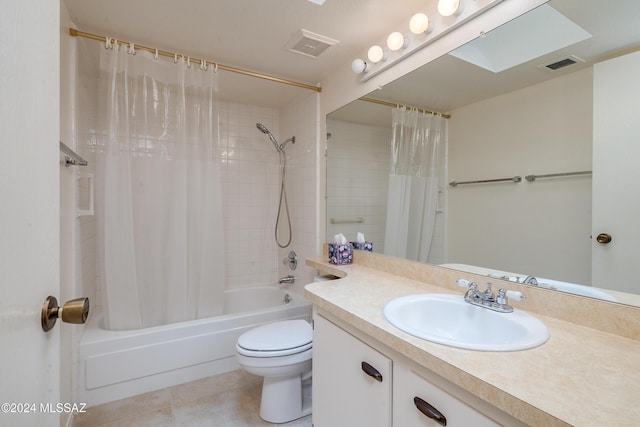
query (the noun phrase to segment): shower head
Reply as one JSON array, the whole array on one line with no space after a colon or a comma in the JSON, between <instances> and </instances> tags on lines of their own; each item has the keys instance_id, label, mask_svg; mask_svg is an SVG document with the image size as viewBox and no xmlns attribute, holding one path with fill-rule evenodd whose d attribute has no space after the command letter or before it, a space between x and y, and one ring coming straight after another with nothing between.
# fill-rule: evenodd
<instances>
[{"instance_id":1,"label":"shower head","mask_svg":"<svg viewBox=\"0 0 640 427\"><path fill-rule=\"evenodd\" d=\"M284 151L284 148L290 141L293 145L295 142L295 136L288 139L281 144L279 144L273 135L263 124L258 122L257 124L256 122L256 127L262 132L268 136L273 144L277 151L281 153Z\"/></svg>"},{"instance_id":2,"label":"shower head","mask_svg":"<svg viewBox=\"0 0 640 427\"><path fill-rule=\"evenodd\" d=\"M258 122L257 124L256 122L256 127L262 132L268 136L273 144L277 151L281 152L281 148L280 146L273 135L263 124Z\"/></svg>"}]
</instances>

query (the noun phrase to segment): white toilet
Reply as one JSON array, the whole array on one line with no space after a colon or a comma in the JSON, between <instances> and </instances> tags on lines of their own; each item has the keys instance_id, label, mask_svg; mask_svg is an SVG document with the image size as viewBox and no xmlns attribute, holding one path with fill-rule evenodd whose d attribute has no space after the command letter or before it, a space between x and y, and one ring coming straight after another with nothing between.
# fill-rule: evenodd
<instances>
[{"instance_id":1,"label":"white toilet","mask_svg":"<svg viewBox=\"0 0 640 427\"><path fill-rule=\"evenodd\" d=\"M239 337L236 346L236 358L243 369L250 373L264 377L260 409L260 417L266 421L274 423L285 423L310 414L311 410L312 327L306 320L286 320L258 326L246 332Z\"/></svg>"}]
</instances>

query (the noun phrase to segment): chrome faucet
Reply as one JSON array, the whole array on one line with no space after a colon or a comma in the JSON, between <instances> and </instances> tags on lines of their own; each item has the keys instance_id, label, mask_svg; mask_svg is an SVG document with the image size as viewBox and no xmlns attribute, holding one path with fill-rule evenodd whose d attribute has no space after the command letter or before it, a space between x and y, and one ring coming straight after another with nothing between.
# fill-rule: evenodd
<instances>
[{"instance_id":1,"label":"chrome faucet","mask_svg":"<svg viewBox=\"0 0 640 427\"><path fill-rule=\"evenodd\" d=\"M464 296L464 300L470 304L489 309L497 312L506 313L513 312L513 307L508 304L508 297L520 301L526 298L520 292L514 291L508 291L504 289L500 289L497 296L494 295L491 287L491 283L487 283L487 289L483 292L479 291L477 285L473 282L463 279L458 279L457 283L459 286L468 288Z\"/></svg>"},{"instance_id":2,"label":"chrome faucet","mask_svg":"<svg viewBox=\"0 0 640 427\"><path fill-rule=\"evenodd\" d=\"M286 275L288 276L281 277L279 280L279 284L293 284L295 281L295 277L292 275Z\"/></svg>"}]
</instances>

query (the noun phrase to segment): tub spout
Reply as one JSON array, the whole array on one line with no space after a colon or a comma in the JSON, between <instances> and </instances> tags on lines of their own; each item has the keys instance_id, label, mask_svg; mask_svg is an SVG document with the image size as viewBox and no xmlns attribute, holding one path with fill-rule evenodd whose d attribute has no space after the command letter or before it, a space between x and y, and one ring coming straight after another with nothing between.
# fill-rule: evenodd
<instances>
[{"instance_id":1,"label":"tub spout","mask_svg":"<svg viewBox=\"0 0 640 427\"><path fill-rule=\"evenodd\" d=\"M291 284L295 282L295 277L292 275L288 275L279 279L279 284Z\"/></svg>"}]
</instances>

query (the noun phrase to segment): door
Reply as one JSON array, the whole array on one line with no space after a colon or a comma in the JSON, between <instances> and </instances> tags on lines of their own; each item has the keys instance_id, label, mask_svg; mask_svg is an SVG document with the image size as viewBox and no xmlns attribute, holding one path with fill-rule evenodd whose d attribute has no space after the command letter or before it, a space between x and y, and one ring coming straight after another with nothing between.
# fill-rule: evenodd
<instances>
[{"instance_id":1,"label":"door","mask_svg":"<svg viewBox=\"0 0 640 427\"><path fill-rule=\"evenodd\" d=\"M314 313L313 362L313 423L315 427L351 427L355 426L382 427L391 425L391 413L392 365L390 359L319 315Z\"/></svg>"},{"instance_id":2,"label":"door","mask_svg":"<svg viewBox=\"0 0 640 427\"><path fill-rule=\"evenodd\" d=\"M637 247L640 242L640 227L637 222L640 217L640 169L638 165L640 156L640 92L640 51L594 65L593 197L592 260L592 282L593 286L634 293L640 290L636 282ZM597 236L608 233L612 240L606 244L606 236L601 236L603 243L598 243Z\"/></svg>"},{"instance_id":3,"label":"door","mask_svg":"<svg viewBox=\"0 0 640 427\"><path fill-rule=\"evenodd\" d=\"M0 405L0 425L41 426L59 426L61 414L56 413L53 405L59 403L59 326L45 335L40 324L41 306L48 295L59 297L59 196L58 192L59 162L58 146L59 126L59 1L41 0L25 2L21 0L3 0L0 16L0 94L0 214Z\"/></svg>"}]
</instances>

